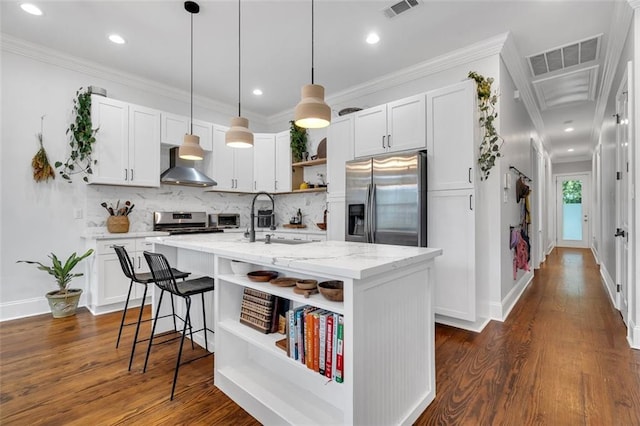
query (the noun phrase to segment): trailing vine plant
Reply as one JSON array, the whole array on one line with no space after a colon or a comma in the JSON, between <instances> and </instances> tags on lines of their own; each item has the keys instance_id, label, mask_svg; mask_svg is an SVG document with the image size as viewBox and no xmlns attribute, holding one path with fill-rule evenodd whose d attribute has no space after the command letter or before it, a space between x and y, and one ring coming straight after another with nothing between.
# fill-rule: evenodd
<instances>
[{"instance_id":1,"label":"trailing vine plant","mask_svg":"<svg viewBox=\"0 0 640 426\"><path fill-rule=\"evenodd\" d=\"M292 151L293 159L293 163L302 161L304 152L307 151L307 129L297 126L294 121L290 121L290 144Z\"/></svg>"},{"instance_id":2,"label":"trailing vine plant","mask_svg":"<svg viewBox=\"0 0 640 426\"><path fill-rule=\"evenodd\" d=\"M499 114L494 110L498 97L496 93L492 93L491 86L494 80L493 78L487 78L475 72L471 71L467 76L476 82L478 100L479 104L478 107L480 112L479 123L484 132L479 148L479 153L478 162L481 172L481 180L485 180L489 178L490 171L494 166L497 158L501 157L500 150L504 141L502 137L497 132L494 125L495 120Z\"/></svg>"},{"instance_id":3,"label":"trailing vine plant","mask_svg":"<svg viewBox=\"0 0 640 426\"><path fill-rule=\"evenodd\" d=\"M69 156L65 162L56 161L55 165L56 169L61 168L59 172L62 178L71 183L71 175L80 173L84 173L83 181L88 182L88 175L93 173L92 166L98 162L92 158L92 154L93 144L96 142L95 135L98 129L92 129L91 112L91 94L88 90L84 90L81 86L76 92L76 96L73 100L73 121L66 130L66 133L69 137L69 143L71 150Z\"/></svg>"}]
</instances>

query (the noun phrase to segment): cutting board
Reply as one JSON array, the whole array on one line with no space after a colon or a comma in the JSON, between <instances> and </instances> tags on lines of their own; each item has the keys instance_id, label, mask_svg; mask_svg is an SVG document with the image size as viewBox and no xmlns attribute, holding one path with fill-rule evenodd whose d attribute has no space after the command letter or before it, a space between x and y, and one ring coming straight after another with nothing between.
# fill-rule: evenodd
<instances>
[{"instance_id":1,"label":"cutting board","mask_svg":"<svg viewBox=\"0 0 640 426\"><path fill-rule=\"evenodd\" d=\"M283 227L286 228L290 228L297 229L306 228L306 225L304 224L283 224Z\"/></svg>"}]
</instances>

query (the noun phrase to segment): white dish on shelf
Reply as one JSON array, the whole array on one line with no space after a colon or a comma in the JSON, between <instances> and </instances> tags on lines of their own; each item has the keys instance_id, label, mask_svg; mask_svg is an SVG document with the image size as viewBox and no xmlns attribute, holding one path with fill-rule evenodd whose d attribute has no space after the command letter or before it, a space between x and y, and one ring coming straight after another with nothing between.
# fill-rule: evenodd
<instances>
[{"instance_id":1,"label":"white dish on shelf","mask_svg":"<svg viewBox=\"0 0 640 426\"><path fill-rule=\"evenodd\" d=\"M231 260L230 264L232 272L236 275L245 275L248 273L253 271L255 267L253 264L235 260Z\"/></svg>"}]
</instances>

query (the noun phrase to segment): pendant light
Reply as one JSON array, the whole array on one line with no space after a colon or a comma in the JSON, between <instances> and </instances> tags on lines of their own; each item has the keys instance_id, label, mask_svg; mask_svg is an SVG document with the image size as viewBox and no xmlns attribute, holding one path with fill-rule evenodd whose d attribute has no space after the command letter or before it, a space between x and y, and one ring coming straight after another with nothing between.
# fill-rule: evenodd
<instances>
[{"instance_id":1,"label":"pendant light","mask_svg":"<svg viewBox=\"0 0 640 426\"><path fill-rule=\"evenodd\" d=\"M301 91L301 100L295 108L294 115L294 120L296 125L303 128L322 128L328 126L331 120L331 110L324 100L324 86L314 84L314 1L311 0L311 55L312 59L311 76L311 84L304 85Z\"/></svg>"},{"instance_id":2,"label":"pendant light","mask_svg":"<svg viewBox=\"0 0 640 426\"><path fill-rule=\"evenodd\" d=\"M190 1L185 1L184 6L185 10L191 14L191 57L190 61L191 71L190 80L191 78L190 89L190 122L189 133L184 135L183 143L179 148L179 157L188 160L202 160L204 156L204 151L200 145L200 140L199 136L193 134L193 70L193 15L199 13L199 6L196 2Z\"/></svg>"},{"instance_id":3,"label":"pendant light","mask_svg":"<svg viewBox=\"0 0 640 426\"><path fill-rule=\"evenodd\" d=\"M249 123L247 119L241 116L241 13L240 0L238 0L238 116L231 119L231 126L225 135L225 141L226 145L235 148L249 148L253 147L254 141L254 136L248 127Z\"/></svg>"}]
</instances>

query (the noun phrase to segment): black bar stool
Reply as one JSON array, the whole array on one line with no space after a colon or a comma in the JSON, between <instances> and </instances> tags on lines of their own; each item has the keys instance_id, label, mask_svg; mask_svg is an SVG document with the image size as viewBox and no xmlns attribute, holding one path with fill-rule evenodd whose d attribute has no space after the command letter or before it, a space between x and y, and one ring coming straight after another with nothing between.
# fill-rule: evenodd
<instances>
[{"instance_id":1,"label":"black bar stool","mask_svg":"<svg viewBox=\"0 0 640 426\"><path fill-rule=\"evenodd\" d=\"M183 298L186 304L186 314L184 319L180 318L183 322L183 327L179 350L175 369L171 394L171 400L173 400L181 359L182 351L188 324L191 330L190 312L191 304L191 297L200 293L202 302L202 310L203 328L194 331L204 331L205 349L208 350L207 330L212 333L214 331L206 327L206 317L204 293L214 290L214 279L206 276L204 277L186 280L181 282L176 282L174 274L165 256L159 253L153 253L144 251L144 255L150 268L155 283L161 290L147 350L143 372L146 372L147 363L153 342L155 330L164 292L168 292L173 295ZM213 354L208 352L207 354L190 360L184 363L188 363ZM193 349L193 331L191 331L191 344Z\"/></svg>"},{"instance_id":2,"label":"black bar stool","mask_svg":"<svg viewBox=\"0 0 640 426\"><path fill-rule=\"evenodd\" d=\"M154 279L151 273L140 273L136 274L131 260L124 246L112 245L117 255L125 276L130 279L130 283L120 325L116 345L118 349L123 327L127 326L136 325L128 369L130 372L135 352L136 344L149 339L138 340L139 329L141 323L151 321L151 318L142 320L143 309L146 298L149 283L153 283ZM132 289L134 283L140 284L144 286L144 292L137 321L128 323L125 323L125 320ZM183 272L173 268L172 272L174 277L184 279L190 275L190 272ZM172 298L172 310L174 318L174 328L177 332L177 327L175 319L175 311Z\"/></svg>"}]
</instances>

